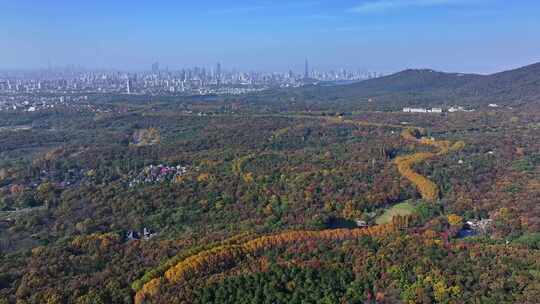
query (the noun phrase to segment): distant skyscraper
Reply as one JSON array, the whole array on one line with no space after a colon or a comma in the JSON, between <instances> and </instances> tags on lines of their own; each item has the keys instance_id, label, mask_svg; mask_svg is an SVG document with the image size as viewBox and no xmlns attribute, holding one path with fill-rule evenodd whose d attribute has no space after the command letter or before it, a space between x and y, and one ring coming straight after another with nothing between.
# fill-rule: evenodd
<instances>
[{"instance_id":1,"label":"distant skyscraper","mask_svg":"<svg viewBox=\"0 0 540 304\"><path fill-rule=\"evenodd\" d=\"M219 87L221 84L222 75L220 74L222 73L221 68L221 63L219 62L217 63L216 72L216 82Z\"/></svg>"},{"instance_id":2,"label":"distant skyscraper","mask_svg":"<svg viewBox=\"0 0 540 304\"><path fill-rule=\"evenodd\" d=\"M304 78L309 78L309 64L307 58L305 61L305 69Z\"/></svg>"},{"instance_id":3,"label":"distant skyscraper","mask_svg":"<svg viewBox=\"0 0 540 304\"><path fill-rule=\"evenodd\" d=\"M127 94L131 94L131 79L128 77L126 81L126 90Z\"/></svg>"},{"instance_id":4,"label":"distant skyscraper","mask_svg":"<svg viewBox=\"0 0 540 304\"><path fill-rule=\"evenodd\" d=\"M154 73L158 73L159 71L159 62L156 62L152 64L152 72Z\"/></svg>"},{"instance_id":5,"label":"distant skyscraper","mask_svg":"<svg viewBox=\"0 0 540 304\"><path fill-rule=\"evenodd\" d=\"M183 83L184 80L185 82L187 78L187 74L185 69L182 69L181 73L180 74L180 79Z\"/></svg>"}]
</instances>

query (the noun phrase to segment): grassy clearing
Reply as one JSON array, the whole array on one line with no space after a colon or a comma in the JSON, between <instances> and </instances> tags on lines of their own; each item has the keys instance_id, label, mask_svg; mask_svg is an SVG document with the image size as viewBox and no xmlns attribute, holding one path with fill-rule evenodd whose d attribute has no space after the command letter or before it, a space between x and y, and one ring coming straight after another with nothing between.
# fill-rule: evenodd
<instances>
[{"instance_id":1,"label":"grassy clearing","mask_svg":"<svg viewBox=\"0 0 540 304\"><path fill-rule=\"evenodd\" d=\"M376 219L376 223L379 224L384 224L389 223L391 222L393 217L399 215L403 216L412 214L415 210L414 206L409 202L405 202L395 205L388 209L386 209L384 213Z\"/></svg>"}]
</instances>

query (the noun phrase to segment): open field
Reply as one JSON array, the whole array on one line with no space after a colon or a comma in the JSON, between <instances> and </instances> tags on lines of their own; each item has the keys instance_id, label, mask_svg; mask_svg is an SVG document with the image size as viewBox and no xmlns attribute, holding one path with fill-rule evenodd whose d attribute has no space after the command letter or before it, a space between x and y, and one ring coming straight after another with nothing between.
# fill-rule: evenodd
<instances>
[{"instance_id":1,"label":"open field","mask_svg":"<svg viewBox=\"0 0 540 304\"><path fill-rule=\"evenodd\" d=\"M395 205L388 209L380 216L376 219L376 223L379 224L386 224L391 222L393 217L396 216L404 216L413 214L415 210L414 206L409 202L405 202Z\"/></svg>"}]
</instances>

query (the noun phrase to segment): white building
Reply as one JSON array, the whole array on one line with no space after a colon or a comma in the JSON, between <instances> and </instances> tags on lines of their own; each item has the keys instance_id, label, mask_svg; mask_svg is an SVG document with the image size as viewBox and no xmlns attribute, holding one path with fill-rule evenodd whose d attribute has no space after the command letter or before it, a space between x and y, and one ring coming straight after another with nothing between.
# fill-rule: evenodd
<instances>
[{"instance_id":1,"label":"white building","mask_svg":"<svg viewBox=\"0 0 540 304\"><path fill-rule=\"evenodd\" d=\"M405 107L407 108L403 108L403 112L410 113L427 113L427 109L423 108L415 108Z\"/></svg>"},{"instance_id":2,"label":"white building","mask_svg":"<svg viewBox=\"0 0 540 304\"><path fill-rule=\"evenodd\" d=\"M408 113L441 113L443 112L442 108L417 108L405 107L404 109L403 107L403 112Z\"/></svg>"},{"instance_id":3,"label":"white building","mask_svg":"<svg viewBox=\"0 0 540 304\"><path fill-rule=\"evenodd\" d=\"M448 112L452 113L455 112L461 112L465 111L464 107L460 106L453 106L448 109Z\"/></svg>"},{"instance_id":4,"label":"white building","mask_svg":"<svg viewBox=\"0 0 540 304\"><path fill-rule=\"evenodd\" d=\"M449 114L450 113L459 112L473 112L476 110L474 109L466 109L465 107L461 106L453 106L448 109Z\"/></svg>"}]
</instances>

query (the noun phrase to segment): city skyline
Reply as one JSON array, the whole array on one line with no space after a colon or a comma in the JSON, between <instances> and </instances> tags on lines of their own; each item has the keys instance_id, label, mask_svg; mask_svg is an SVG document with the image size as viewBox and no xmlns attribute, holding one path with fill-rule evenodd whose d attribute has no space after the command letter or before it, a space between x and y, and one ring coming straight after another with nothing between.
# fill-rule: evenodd
<instances>
[{"instance_id":1,"label":"city skyline","mask_svg":"<svg viewBox=\"0 0 540 304\"><path fill-rule=\"evenodd\" d=\"M375 71L371 71L361 67L357 67L345 68L341 66L329 67L325 69L316 66L312 67L308 58L305 58L302 65L297 65L299 69L286 68L282 70L273 69L268 71L251 68L242 69L234 66L226 66L220 61L199 65L177 66L168 66L161 65L159 61L153 61L147 64L147 66L135 69L125 68L126 69L116 68L94 68L81 65L69 64L58 66L49 65L45 67L29 68L0 69L0 76L4 73L34 73L47 72L64 74L68 72L76 73L93 72L103 72L110 73L114 72L121 73L138 73L151 72L155 73L174 72L180 72L184 70L197 69L204 69L210 72L216 71L216 73L221 74L220 72L239 73L281 74L288 74L292 73L297 74L306 78L306 75L314 73L338 73L344 71L363 73L373 73L379 75L384 75Z\"/></svg>"},{"instance_id":2,"label":"city skyline","mask_svg":"<svg viewBox=\"0 0 540 304\"><path fill-rule=\"evenodd\" d=\"M159 62L154 62L143 71L92 71L71 67L33 71L0 72L0 94L7 94L7 98L0 98L0 103L4 100L4 109L25 109L33 111L37 109L48 109L52 102L57 105L61 105L65 103L64 95L77 94L116 94L164 96L177 95L189 96L220 95L240 95L258 92L270 89L298 87L320 83L329 84L345 84L383 76L373 72L340 69L325 72L310 68L306 58L305 69L302 73L296 73L291 70L271 73L266 73L223 69L220 62L216 63L214 67L193 67L174 70L161 67ZM40 97L30 103L23 94L33 94L37 97L41 94L60 95L44 104ZM17 96L17 100L11 98L12 95Z\"/></svg>"},{"instance_id":3,"label":"city skyline","mask_svg":"<svg viewBox=\"0 0 540 304\"><path fill-rule=\"evenodd\" d=\"M206 1L202 3L180 3L173 1L134 4L126 1L96 1L81 3L63 0L46 1L22 0L5 3L0 14L0 39L4 47L0 48L0 70L43 69L52 66L80 65L90 69L125 70L146 70L151 62L160 62L161 67L176 69L187 66L201 66L214 65L217 61L237 69L270 72L292 70L303 71L305 57L320 70L360 68L387 74L408 68L429 68L452 72L491 73L540 61L540 42L536 37L540 22L537 17L540 7L537 1L527 0L510 3L500 0L348 0L338 3L322 0L273 1Z\"/></svg>"}]
</instances>

